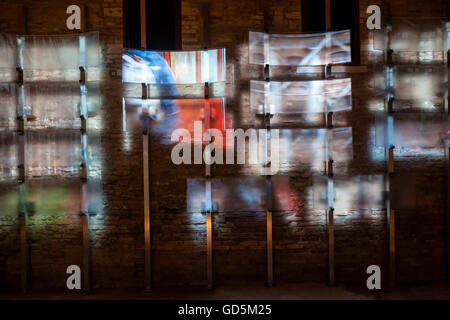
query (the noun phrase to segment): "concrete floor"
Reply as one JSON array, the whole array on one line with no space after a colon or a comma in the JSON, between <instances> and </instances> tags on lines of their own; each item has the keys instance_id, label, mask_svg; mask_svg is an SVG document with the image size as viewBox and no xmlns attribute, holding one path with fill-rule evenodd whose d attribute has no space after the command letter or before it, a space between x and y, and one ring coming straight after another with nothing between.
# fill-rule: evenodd
<instances>
[{"instance_id":1,"label":"concrete floor","mask_svg":"<svg viewBox=\"0 0 450 320\"><path fill-rule=\"evenodd\" d=\"M278 299L285 300L393 300L401 299L417 300L450 300L450 284L433 284L410 286L399 285L392 289L384 289L376 291L369 291L368 289L339 286L330 287L320 283L311 283L307 284L284 284L271 288L263 286L256 286L246 285L242 287L236 286L217 287L210 290L205 288L185 287L159 288L150 293L134 289L93 290L90 294L68 292L62 293L35 290L26 294L0 294L0 300L19 299L40 299L51 300L58 299L71 300L75 299L88 300L188 300L192 299L223 300L241 300L245 299L254 300Z\"/></svg>"}]
</instances>

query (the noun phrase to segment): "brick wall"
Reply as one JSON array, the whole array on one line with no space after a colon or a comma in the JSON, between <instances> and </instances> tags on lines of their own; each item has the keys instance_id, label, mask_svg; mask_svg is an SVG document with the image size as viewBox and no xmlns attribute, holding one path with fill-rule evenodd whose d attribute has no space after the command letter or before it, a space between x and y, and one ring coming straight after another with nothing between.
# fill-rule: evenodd
<instances>
[{"instance_id":1,"label":"brick wall","mask_svg":"<svg viewBox=\"0 0 450 320\"><path fill-rule=\"evenodd\" d=\"M144 277L144 253L142 155L142 139L139 127L122 132L121 78L117 72L121 69L122 31L122 18L109 9L123 7L120 0L89 1L23 0L12 5L7 1L0 1L0 25L0 32L21 32L20 19L9 12L20 12L20 3L27 8L26 34L65 34L66 7L70 4L85 4L87 12L87 31L99 30L105 72L102 86L103 100L102 118L104 127L101 136L103 166L102 177L104 204L103 214L91 218L91 233L94 288L142 287ZM206 248L205 215L186 213L186 179L204 177L204 166L174 166L170 160L170 146L162 145L153 137L151 147L153 277L156 285L206 285ZM439 280L444 279L444 252L443 201L439 191L443 188L445 163L440 159L428 161L415 158L395 163L399 171L418 171L420 207L415 211L397 213L397 274L400 281ZM294 210L273 214L274 276L276 282L326 281L328 267L327 228L325 211L313 210L311 197L312 173L305 169L290 172L291 193ZM262 79L262 68L248 65L248 30L264 31L263 1L230 1L210 1L208 35L209 47L227 47L227 80L229 84L227 107L234 127L258 126L262 123L249 113L249 79ZM266 263L265 240L265 214L247 213L213 214L214 262L214 277L217 284L247 281L265 283ZM365 283L365 268L371 264L381 265L384 280L387 274L386 212L351 212L336 212L336 278L338 282ZM69 264L81 264L81 219L77 212L68 212L64 219L31 217L30 230L33 269L32 276L33 287L65 288L65 267ZM355 174L382 174L383 165L371 159L370 151L373 146L373 130L374 116L368 111L373 91L373 73L352 74L353 96L353 112L345 121L353 127L353 145L355 157L348 171ZM13 215L0 216L0 284L9 290L20 286L18 217ZM371 65L381 57L371 51L372 37L365 27L366 17L365 8L370 4L379 4L392 15L438 14L445 1L436 1L436 6L425 6L416 2L398 0L389 2L360 0L361 32L361 61ZM301 0L296 0L268 1L268 27L271 32L301 32ZM182 49L198 49L204 47L204 29L201 12L202 2L198 0L182 0ZM213 166L213 176L236 176L249 173L236 166ZM289 78L280 72L279 80ZM301 79L299 75L290 78Z\"/></svg>"}]
</instances>

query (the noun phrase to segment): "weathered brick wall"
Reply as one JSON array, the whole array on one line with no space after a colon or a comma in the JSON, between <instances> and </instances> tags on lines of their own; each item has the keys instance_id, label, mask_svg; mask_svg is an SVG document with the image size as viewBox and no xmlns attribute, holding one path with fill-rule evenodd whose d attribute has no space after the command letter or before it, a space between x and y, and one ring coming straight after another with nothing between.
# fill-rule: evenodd
<instances>
[{"instance_id":1,"label":"weathered brick wall","mask_svg":"<svg viewBox=\"0 0 450 320\"><path fill-rule=\"evenodd\" d=\"M122 18L108 8L122 8L121 0L88 1L24 0L13 4L0 0L0 8L11 8L22 3L27 9L26 32L30 34L65 34L66 7L70 4L84 4L87 9L87 31L99 31L105 69L102 87L103 101L102 118L104 127L101 136L103 166L102 171L104 213L91 218L91 233L94 288L127 287L142 287L144 277L144 250L142 156L142 136L139 128L131 128L126 132L122 131L121 78ZM204 214L186 214L186 178L203 178L205 169L203 165L175 166L170 159L170 147L152 138L151 149L153 277L156 285L206 285L206 228ZM418 186L420 207L414 212L399 212L397 218L397 276L401 281L440 280L444 277L444 255L443 202L436 190L443 187L443 160L426 161L416 158L396 162L396 169L405 171L414 170L421 173ZM274 270L276 282L326 281L328 264L326 212L312 209L312 174L305 168L290 172L291 199L294 210L273 214ZM262 68L248 65L248 30L264 31L264 13L262 1L210 1L208 33L209 47L227 47L227 80L230 88L227 97L227 108L234 127L260 126L261 122L251 114L249 104L249 79L262 79ZM213 214L214 262L214 277L217 284L247 281L264 283L266 273L265 214L244 213ZM353 212L336 212L336 277L338 282L365 283L365 268L371 264L381 265L384 280L387 274L387 240L385 212ZM81 263L81 219L76 212L68 212L64 218L49 218L43 221L38 216L30 219L30 240L32 244L33 286L63 288L65 284L65 265ZM373 91L373 73L351 75L353 88L353 112L346 121L353 129L354 158L348 170L355 174L384 174L384 166L370 157L373 140L374 115L369 112ZM6 288L18 288L20 284L19 222L17 216L0 216L0 284ZM385 9L401 15L428 13L433 16L444 3L437 0L436 6L425 7L417 2L392 1L389 9L383 1L360 0L361 44L361 62L369 64L380 60L380 55L371 51L372 39L365 26L367 16L365 10L369 4L380 4ZM301 0L268 1L268 27L271 32L301 32ZM202 2L198 0L182 0L182 34L183 50L204 48L204 29L201 12ZM3 9L0 13L0 32L21 32L16 18ZM213 176L236 176L249 172L236 166L213 166ZM278 79L305 79L301 75L286 76L294 70L279 73Z\"/></svg>"}]
</instances>

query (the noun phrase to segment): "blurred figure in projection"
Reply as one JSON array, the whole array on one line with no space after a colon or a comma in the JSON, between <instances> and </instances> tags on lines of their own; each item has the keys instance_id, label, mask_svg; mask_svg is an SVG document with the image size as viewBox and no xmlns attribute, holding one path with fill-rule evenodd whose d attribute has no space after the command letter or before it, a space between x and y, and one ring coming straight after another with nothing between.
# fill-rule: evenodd
<instances>
[{"instance_id":1,"label":"blurred figure in projection","mask_svg":"<svg viewBox=\"0 0 450 320\"><path fill-rule=\"evenodd\" d=\"M175 84L176 81L171 69L161 53L157 52L136 50L128 50L122 55L123 63L123 82L135 83L158 84ZM151 126L151 130L158 134L169 133L177 127L178 119L177 120L178 107L173 99L155 100L128 99L127 104L138 109L137 111L143 121L144 125L147 123L146 118L156 121ZM178 91L175 86L168 86L166 93L169 96L178 96Z\"/></svg>"}]
</instances>

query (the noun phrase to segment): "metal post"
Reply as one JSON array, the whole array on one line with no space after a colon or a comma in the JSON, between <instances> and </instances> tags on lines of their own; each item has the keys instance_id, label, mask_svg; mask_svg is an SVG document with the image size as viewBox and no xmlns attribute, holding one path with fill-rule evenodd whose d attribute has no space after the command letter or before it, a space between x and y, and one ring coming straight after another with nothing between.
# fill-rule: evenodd
<instances>
[{"instance_id":1,"label":"metal post","mask_svg":"<svg viewBox=\"0 0 450 320\"><path fill-rule=\"evenodd\" d=\"M144 200L144 220L145 242L145 291L150 292L152 288L152 284L151 249L151 231L150 208L150 165L149 150L150 146L149 135L149 124L147 118L145 122L143 134L143 158Z\"/></svg>"},{"instance_id":2,"label":"metal post","mask_svg":"<svg viewBox=\"0 0 450 320\"><path fill-rule=\"evenodd\" d=\"M88 212L82 214L83 239L83 286L86 293L90 292L91 288L91 254L89 236L89 213Z\"/></svg>"},{"instance_id":3,"label":"metal post","mask_svg":"<svg viewBox=\"0 0 450 320\"><path fill-rule=\"evenodd\" d=\"M267 235L267 283L269 287L273 287L273 254L272 233L272 212L268 210L266 212Z\"/></svg>"},{"instance_id":4,"label":"metal post","mask_svg":"<svg viewBox=\"0 0 450 320\"><path fill-rule=\"evenodd\" d=\"M207 244L207 275L208 287L210 290L213 286L213 275L212 254L212 240L213 242L212 235L212 215L210 211L209 210L206 214L206 222Z\"/></svg>"},{"instance_id":5,"label":"metal post","mask_svg":"<svg viewBox=\"0 0 450 320\"><path fill-rule=\"evenodd\" d=\"M332 286L335 284L335 262L334 241L334 208L330 207L328 210L328 249L329 275L329 285Z\"/></svg>"},{"instance_id":6,"label":"metal post","mask_svg":"<svg viewBox=\"0 0 450 320\"><path fill-rule=\"evenodd\" d=\"M28 216L26 212L21 212L19 217L20 223L20 232L21 254L21 287L22 293L27 293L29 289L29 248L28 243L27 228Z\"/></svg>"},{"instance_id":7,"label":"metal post","mask_svg":"<svg viewBox=\"0 0 450 320\"><path fill-rule=\"evenodd\" d=\"M205 206L206 218L207 247L207 280L209 290L213 287L213 247L212 240L213 242L212 233L212 212L213 208L212 199L212 192L211 169L211 155L209 151L205 149L205 193L206 191L205 198L206 202ZM209 100L208 101L210 95L209 88L209 83L205 81L204 86L204 101L205 105L204 112L204 123L205 130L209 130L211 123L211 106ZM211 143L211 137L208 133L205 136L205 143Z\"/></svg>"}]
</instances>

